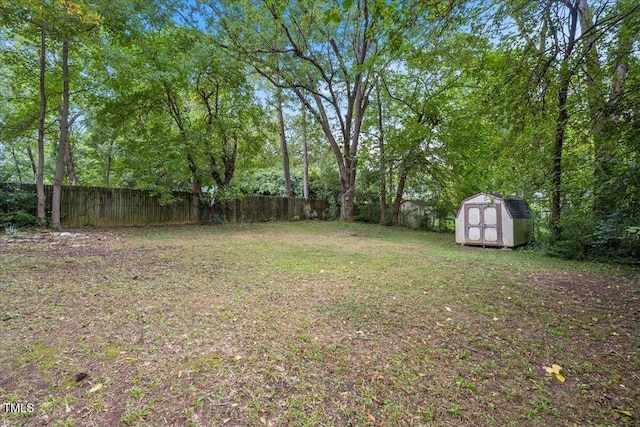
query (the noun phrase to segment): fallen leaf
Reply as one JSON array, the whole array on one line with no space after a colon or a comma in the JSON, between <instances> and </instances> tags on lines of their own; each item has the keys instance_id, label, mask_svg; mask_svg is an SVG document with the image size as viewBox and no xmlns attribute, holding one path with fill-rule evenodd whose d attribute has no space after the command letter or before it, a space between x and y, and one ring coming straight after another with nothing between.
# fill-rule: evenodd
<instances>
[{"instance_id":1,"label":"fallen leaf","mask_svg":"<svg viewBox=\"0 0 640 427\"><path fill-rule=\"evenodd\" d=\"M450 307L446 306L445 305L445 309L449 312L453 311L452 310Z\"/></svg>"},{"instance_id":2,"label":"fallen leaf","mask_svg":"<svg viewBox=\"0 0 640 427\"><path fill-rule=\"evenodd\" d=\"M241 360L242 358L242 356L240 355L236 355L235 357L234 355L234 360Z\"/></svg>"},{"instance_id":3,"label":"fallen leaf","mask_svg":"<svg viewBox=\"0 0 640 427\"><path fill-rule=\"evenodd\" d=\"M371 422L375 422L376 420L376 419L372 414L368 414L368 420Z\"/></svg>"},{"instance_id":4,"label":"fallen leaf","mask_svg":"<svg viewBox=\"0 0 640 427\"><path fill-rule=\"evenodd\" d=\"M183 371L181 370L179 370L178 374L178 378L181 378Z\"/></svg>"},{"instance_id":5,"label":"fallen leaf","mask_svg":"<svg viewBox=\"0 0 640 427\"><path fill-rule=\"evenodd\" d=\"M498 321L499 320L498 317L494 316L493 319L493 321Z\"/></svg>"},{"instance_id":6,"label":"fallen leaf","mask_svg":"<svg viewBox=\"0 0 640 427\"><path fill-rule=\"evenodd\" d=\"M103 388L103 384L101 383L96 383L89 391L89 393L93 393Z\"/></svg>"},{"instance_id":7,"label":"fallen leaf","mask_svg":"<svg viewBox=\"0 0 640 427\"><path fill-rule=\"evenodd\" d=\"M555 377L561 382L565 382L565 380L564 376L558 373L555 373Z\"/></svg>"},{"instance_id":8,"label":"fallen leaf","mask_svg":"<svg viewBox=\"0 0 640 427\"><path fill-rule=\"evenodd\" d=\"M554 364L550 367L544 367L547 373L552 374L559 374L561 369L562 369L559 365L555 364Z\"/></svg>"},{"instance_id":9,"label":"fallen leaf","mask_svg":"<svg viewBox=\"0 0 640 427\"><path fill-rule=\"evenodd\" d=\"M630 417L632 417L632 412L627 410L615 409L615 411Z\"/></svg>"}]
</instances>

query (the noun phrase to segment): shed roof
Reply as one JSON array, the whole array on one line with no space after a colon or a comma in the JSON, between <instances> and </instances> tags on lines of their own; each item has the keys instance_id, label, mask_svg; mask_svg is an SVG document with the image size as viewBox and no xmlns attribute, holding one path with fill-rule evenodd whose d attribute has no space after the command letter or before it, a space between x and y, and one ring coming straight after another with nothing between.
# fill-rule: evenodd
<instances>
[{"instance_id":1,"label":"shed roof","mask_svg":"<svg viewBox=\"0 0 640 427\"><path fill-rule=\"evenodd\" d=\"M513 198L505 198L499 193L478 193L463 200L459 208L456 216L460 213L462 206L465 202L478 196L483 195L489 198L494 199L502 200L510 216L514 219L527 218L531 218L532 214L530 209L527 203L523 199Z\"/></svg>"},{"instance_id":2,"label":"shed roof","mask_svg":"<svg viewBox=\"0 0 640 427\"><path fill-rule=\"evenodd\" d=\"M512 218L516 219L521 218L531 218L531 211L527 203L521 199L509 198L507 199L503 199L505 203L507 209Z\"/></svg>"}]
</instances>

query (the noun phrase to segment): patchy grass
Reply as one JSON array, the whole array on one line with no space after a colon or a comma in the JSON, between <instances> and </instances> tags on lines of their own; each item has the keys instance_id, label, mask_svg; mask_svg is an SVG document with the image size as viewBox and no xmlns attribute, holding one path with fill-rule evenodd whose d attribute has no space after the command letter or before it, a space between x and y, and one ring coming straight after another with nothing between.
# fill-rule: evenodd
<instances>
[{"instance_id":1,"label":"patchy grass","mask_svg":"<svg viewBox=\"0 0 640 427\"><path fill-rule=\"evenodd\" d=\"M356 224L302 222L208 227L159 227L92 230L64 237L52 233L21 240L0 239L0 406L1 425L60 426L116 425L135 426L319 426L378 425L395 426L512 426L638 425L640 421L640 331L640 287L638 270L601 264L566 262L527 252L455 246L451 236ZM5 403L19 405L33 404L33 411L5 412ZM544 369L559 364L561 378Z\"/></svg>"}]
</instances>

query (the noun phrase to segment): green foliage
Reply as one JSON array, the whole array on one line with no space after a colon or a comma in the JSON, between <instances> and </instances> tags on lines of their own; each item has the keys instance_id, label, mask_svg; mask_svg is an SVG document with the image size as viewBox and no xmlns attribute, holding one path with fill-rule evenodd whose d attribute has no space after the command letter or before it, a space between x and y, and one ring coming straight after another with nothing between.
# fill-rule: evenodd
<instances>
[{"instance_id":1,"label":"green foliage","mask_svg":"<svg viewBox=\"0 0 640 427\"><path fill-rule=\"evenodd\" d=\"M264 168L246 172L240 177L240 187L243 192L247 194L254 194L270 196L276 196L283 197L285 193L285 185L284 176L282 170L277 168ZM297 171L291 171L291 188L293 197L302 197L303 193L303 184L301 174Z\"/></svg>"},{"instance_id":2,"label":"green foliage","mask_svg":"<svg viewBox=\"0 0 640 427\"><path fill-rule=\"evenodd\" d=\"M606 261L633 264L640 264L640 227L632 225L628 222L630 217L627 212L616 212L603 219L596 220L593 216L586 213L577 212L572 215L568 215L564 220L563 227L563 239L553 245L545 245L546 250L549 254L569 259Z\"/></svg>"},{"instance_id":3,"label":"green foliage","mask_svg":"<svg viewBox=\"0 0 640 427\"><path fill-rule=\"evenodd\" d=\"M70 138L78 184L147 188L171 203L171 190L205 189L203 204L210 205L246 194L284 195L284 183L274 117L262 92L277 80L282 87L294 196L301 197L302 107L306 112L304 133L309 155L311 197L328 199L334 219L340 215L340 192L355 174L356 220L377 222L383 176L388 206L392 204L401 177L407 177L401 197L424 200L427 210L418 227L425 230L452 230L452 217L461 199L480 191L495 191L533 201L537 241L552 253L562 257L637 260L640 195L640 64L636 39L640 18L633 1L588 2L599 19L570 52L567 43L570 2L502 2L485 11L478 3L435 1L293 1L145 2L137 0L50 2L27 0L0 2L0 169L5 181L32 182L35 159L39 103L38 70L40 24L45 18L47 57L45 91L50 104L45 120L45 182L51 182L58 142L58 109L55 105L62 83L57 59L63 36L71 39L72 124ZM551 247L548 218L554 186L551 175L559 109L558 94L566 77L570 82L562 157L561 239ZM30 224L29 209L8 208L6 201L2 219L18 224ZM617 65L626 65L625 79L615 79ZM619 96L613 96L613 81L622 84Z\"/></svg>"},{"instance_id":4,"label":"green foliage","mask_svg":"<svg viewBox=\"0 0 640 427\"><path fill-rule=\"evenodd\" d=\"M11 184L7 183L0 186L0 227L25 228L36 226L39 222L37 217L34 213L37 205L37 199L36 194L23 190L19 184Z\"/></svg>"}]
</instances>

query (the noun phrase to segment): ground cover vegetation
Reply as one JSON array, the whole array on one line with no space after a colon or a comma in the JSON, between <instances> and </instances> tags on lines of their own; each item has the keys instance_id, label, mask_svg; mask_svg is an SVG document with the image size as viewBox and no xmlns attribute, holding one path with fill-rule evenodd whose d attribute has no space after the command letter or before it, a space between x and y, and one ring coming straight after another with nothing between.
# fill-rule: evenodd
<instances>
[{"instance_id":1,"label":"ground cover vegetation","mask_svg":"<svg viewBox=\"0 0 640 427\"><path fill-rule=\"evenodd\" d=\"M170 190L192 190L203 205L232 199L248 192L330 198L335 217L348 222L377 206L377 222L396 224L401 200L422 199L429 208L424 228L447 229L461 199L480 191L525 197L535 209L538 242L551 253L576 258L586 257L636 262L640 258L639 73L640 6L632 0L466 1L415 0L263 1L1 0L0 11L0 181L38 183L37 218L58 228L60 184L145 188L167 195ZM45 212L43 183L54 183L52 211Z\"/></svg>"},{"instance_id":2,"label":"ground cover vegetation","mask_svg":"<svg viewBox=\"0 0 640 427\"><path fill-rule=\"evenodd\" d=\"M0 238L0 281L3 296L0 308L0 394L3 404L22 405L23 413L0 413L0 424L9 426L160 425L203 426L343 426L347 425L448 426L514 426L637 425L640 408L639 271L633 267L561 260L530 251L473 248L455 245L448 235L375 225L334 222L303 222L236 225L94 229L63 233L15 234Z\"/></svg>"}]
</instances>

